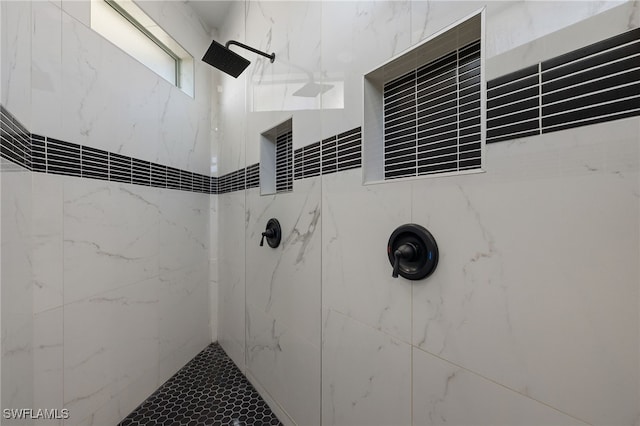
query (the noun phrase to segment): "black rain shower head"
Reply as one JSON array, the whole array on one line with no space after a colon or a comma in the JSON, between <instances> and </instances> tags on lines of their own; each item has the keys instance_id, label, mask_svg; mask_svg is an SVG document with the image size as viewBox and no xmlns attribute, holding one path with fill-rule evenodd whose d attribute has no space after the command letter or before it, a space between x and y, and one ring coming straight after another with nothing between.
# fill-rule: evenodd
<instances>
[{"instance_id":1,"label":"black rain shower head","mask_svg":"<svg viewBox=\"0 0 640 426\"><path fill-rule=\"evenodd\" d=\"M266 57L273 63L275 59L275 53L269 54L263 52L241 43L233 40L228 41L224 46L214 40L201 60L236 78L248 67L250 61L228 49L231 44L236 45Z\"/></svg>"}]
</instances>

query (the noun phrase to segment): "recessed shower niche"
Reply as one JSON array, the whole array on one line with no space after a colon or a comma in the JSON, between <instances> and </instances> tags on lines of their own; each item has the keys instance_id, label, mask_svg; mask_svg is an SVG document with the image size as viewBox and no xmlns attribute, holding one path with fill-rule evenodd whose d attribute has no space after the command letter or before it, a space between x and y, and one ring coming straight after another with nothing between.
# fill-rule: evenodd
<instances>
[{"instance_id":1,"label":"recessed shower niche","mask_svg":"<svg viewBox=\"0 0 640 426\"><path fill-rule=\"evenodd\" d=\"M261 195L268 195L277 193L290 192L293 190L293 150L292 127L292 119L288 119L282 123L262 133L260 139L260 181Z\"/></svg>"},{"instance_id":2,"label":"recessed shower niche","mask_svg":"<svg viewBox=\"0 0 640 426\"><path fill-rule=\"evenodd\" d=\"M485 101L483 32L484 10L451 25L364 75L363 160L363 177L365 183L433 175L447 175L482 171L485 134Z\"/></svg>"}]
</instances>

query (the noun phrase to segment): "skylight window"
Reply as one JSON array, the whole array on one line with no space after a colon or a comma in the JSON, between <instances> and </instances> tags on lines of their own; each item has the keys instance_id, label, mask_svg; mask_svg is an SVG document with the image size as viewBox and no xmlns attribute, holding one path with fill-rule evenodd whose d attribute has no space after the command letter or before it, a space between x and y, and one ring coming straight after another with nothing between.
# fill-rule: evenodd
<instances>
[{"instance_id":1,"label":"skylight window","mask_svg":"<svg viewBox=\"0 0 640 426\"><path fill-rule=\"evenodd\" d=\"M161 28L141 9L131 0L93 0L91 8L91 28L149 68L157 74L192 97L194 96L193 57L184 49L167 33Z\"/></svg>"}]
</instances>

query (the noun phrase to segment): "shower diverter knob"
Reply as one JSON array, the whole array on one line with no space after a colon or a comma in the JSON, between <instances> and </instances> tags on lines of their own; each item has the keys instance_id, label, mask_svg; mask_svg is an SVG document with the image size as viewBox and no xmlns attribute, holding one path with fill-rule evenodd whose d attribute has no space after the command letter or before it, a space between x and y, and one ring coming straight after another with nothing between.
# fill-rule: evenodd
<instances>
[{"instance_id":1,"label":"shower diverter knob","mask_svg":"<svg viewBox=\"0 0 640 426\"><path fill-rule=\"evenodd\" d=\"M390 237L387 248L388 257L393 269L392 276L397 279L398 275L410 280L418 280L428 277L435 269L438 262L438 248L435 240L432 234L422 226L415 224L406 224L397 228Z\"/></svg>"},{"instance_id":2,"label":"shower diverter knob","mask_svg":"<svg viewBox=\"0 0 640 426\"><path fill-rule=\"evenodd\" d=\"M278 220L272 217L267 223L265 231L262 233L262 237L259 245L263 246L265 237L267 240L268 245L272 248L278 247L281 241L281 228Z\"/></svg>"}]
</instances>

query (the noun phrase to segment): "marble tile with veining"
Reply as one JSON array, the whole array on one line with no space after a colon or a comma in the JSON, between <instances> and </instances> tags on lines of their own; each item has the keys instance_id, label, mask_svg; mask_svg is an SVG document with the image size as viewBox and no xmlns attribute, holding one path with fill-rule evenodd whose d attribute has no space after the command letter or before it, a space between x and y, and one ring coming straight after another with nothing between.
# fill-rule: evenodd
<instances>
[{"instance_id":1,"label":"marble tile with veining","mask_svg":"<svg viewBox=\"0 0 640 426\"><path fill-rule=\"evenodd\" d=\"M159 329L158 310L159 306L157 278L110 291L65 305L64 316L64 403L71 417L65 424L79 424L89 418L102 406L142 375L157 375L158 361Z\"/></svg>"},{"instance_id":2,"label":"marble tile with veining","mask_svg":"<svg viewBox=\"0 0 640 426\"><path fill-rule=\"evenodd\" d=\"M62 133L58 138L71 142L113 152L117 151L122 127L112 123L127 123L121 107L121 100L126 98L128 88L119 84L114 84L114 81L127 81L130 57L114 45L105 40L101 35L63 13L62 18L62 93L64 93L60 107L62 111Z\"/></svg>"},{"instance_id":3,"label":"marble tile with veining","mask_svg":"<svg viewBox=\"0 0 640 426\"><path fill-rule=\"evenodd\" d=\"M31 89L32 83L31 79L32 7L32 2L7 1L1 3L2 11L1 15L2 23L2 58L0 83L1 87L1 104L6 108L25 126L29 127L31 123Z\"/></svg>"},{"instance_id":4,"label":"marble tile with veining","mask_svg":"<svg viewBox=\"0 0 640 426\"><path fill-rule=\"evenodd\" d=\"M219 223L224 225L219 228L219 265L218 336L219 342L231 359L243 370L245 362L245 233L245 195L243 191L218 195L219 209Z\"/></svg>"},{"instance_id":5,"label":"marble tile with veining","mask_svg":"<svg viewBox=\"0 0 640 426\"><path fill-rule=\"evenodd\" d=\"M65 304L107 290L158 276L158 233L159 213L157 189L131 185L97 181L86 179L66 178L64 189L64 266Z\"/></svg>"},{"instance_id":6,"label":"marble tile with veining","mask_svg":"<svg viewBox=\"0 0 640 426\"><path fill-rule=\"evenodd\" d=\"M2 315L1 322L2 383L1 388L3 408L30 407L33 402L33 334L34 330L33 307L33 280L31 267L32 261L31 248L32 202L30 190L32 185L31 174L2 158L1 201L1 230L2 240L0 278L2 282L0 299L2 304L0 311Z\"/></svg>"},{"instance_id":7,"label":"marble tile with veining","mask_svg":"<svg viewBox=\"0 0 640 426\"><path fill-rule=\"evenodd\" d=\"M296 181L294 192L261 197L258 189L247 190L247 263L252 265L246 274L247 342L247 367L253 376L288 413L298 424L317 424L320 418L320 258L320 209L320 177ZM261 234L270 218L277 218L282 228L282 240L278 248L270 248L266 242L260 247Z\"/></svg>"},{"instance_id":8,"label":"marble tile with veining","mask_svg":"<svg viewBox=\"0 0 640 426\"><path fill-rule=\"evenodd\" d=\"M61 306L34 315L33 354L33 374L34 384L33 407L37 409L50 409L54 408L61 409L63 405L63 327L63 308ZM37 424L50 425L62 425L62 419L41 420Z\"/></svg>"},{"instance_id":9,"label":"marble tile with veining","mask_svg":"<svg viewBox=\"0 0 640 426\"><path fill-rule=\"evenodd\" d=\"M624 1L575 2L571 1L542 1L538 2L509 2L505 4L501 2L494 2L488 6L486 41L487 57L491 57L527 43L538 38L542 37L623 4Z\"/></svg>"},{"instance_id":10,"label":"marble tile with veining","mask_svg":"<svg viewBox=\"0 0 640 426\"><path fill-rule=\"evenodd\" d=\"M413 347L412 365L413 383L413 425L446 425L450 424L486 426L493 425L586 425L582 422L548 406L500 385L418 349Z\"/></svg>"},{"instance_id":11,"label":"marble tile with veining","mask_svg":"<svg viewBox=\"0 0 640 426\"><path fill-rule=\"evenodd\" d=\"M247 263L254 266L247 271L247 300L264 311L274 315L294 329L296 334L304 336L311 342L319 343L320 330L317 321L320 311L320 262L321 210L320 177L295 181L295 192L260 197L258 189L247 191ZM270 218L276 218L280 223L282 231L282 239L279 247L271 249L265 240L264 246L259 246L262 234Z\"/></svg>"},{"instance_id":12,"label":"marble tile with veining","mask_svg":"<svg viewBox=\"0 0 640 426\"><path fill-rule=\"evenodd\" d=\"M414 345L589 423L630 423L636 418L638 332L633 325L637 316L638 196L637 146L638 128L634 123L621 121L538 137L535 144L521 142L494 148L494 157L485 175L419 181L414 184L413 220L428 227L437 239L441 255L436 273L413 288ZM533 173L525 167L517 169L503 162L527 164L545 157L556 162L556 168L548 173Z\"/></svg>"},{"instance_id":13,"label":"marble tile with veining","mask_svg":"<svg viewBox=\"0 0 640 426\"><path fill-rule=\"evenodd\" d=\"M33 14L32 55L31 69L32 79L31 95L32 101L32 119L30 131L36 134L60 138L62 133L62 111L60 107L63 95L62 88L62 49L61 42L62 38L61 13L60 7L50 2L32 2Z\"/></svg>"},{"instance_id":14,"label":"marble tile with veining","mask_svg":"<svg viewBox=\"0 0 640 426\"><path fill-rule=\"evenodd\" d=\"M411 336L411 299L412 283L402 278L392 279L392 267L387 256L387 243L392 232L399 226L411 222L411 212L406 208L411 202L411 185L406 183L361 186L361 169L323 176L323 257L322 268L323 290L323 307L337 311L391 334L409 343Z\"/></svg>"},{"instance_id":15,"label":"marble tile with veining","mask_svg":"<svg viewBox=\"0 0 640 426\"><path fill-rule=\"evenodd\" d=\"M178 269L193 265L198 265L208 260L209 240L209 195L183 191L169 190L161 190L158 195L159 199L159 266L161 270L171 270Z\"/></svg>"},{"instance_id":16,"label":"marble tile with veining","mask_svg":"<svg viewBox=\"0 0 640 426\"><path fill-rule=\"evenodd\" d=\"M36 173L32 175L33 182L32 195L33 193L32 264L34 291L33 309L36 314L63 304L63 182L65 178L60 176Z\"/></svg>"},{"instance_id":17,"label":"marble tile with veining","mask_svg":"<svg viewBox=\"0 0 640 426\"><path fill-rule=\"evenodd\" d=\"M612 2L592 3L593 8L590 12L583 2L566 2L558 4L564 9L569 10L575 8L583 19L563 28L557 28L551 33L542 35L538 38L533 38L521 45L493 54L488 55L488 60L486 64L486 78L489 80L586 46L638 27L640 23L639 4L635 2L626 2L616 5ZM493 26L494 19L499 25L496 29L496 43L501 42L502 32L513 31L508 22L502 22L503 14L495 9L509 7L509 3L490 3L489 8L490 21L487 25ZM565 19L575 19L574 14L568 14ZM590 13L595 11L599 12L591 17Z\"/></svg>"},{"instance_id":18,"label":"marble tile with veining","mask_svg":"<svg viewBox=\"0 0 640 426\"><path fill-rule=\"evenodd\" d=\"M330 425L411 425L411 346L358 321L331 310L324 310L323 315L322 382L322 413L323 423Z\"/></svg>"},{"instance_id":19,"label":"marble tile with veining","mask_svg":"<svg viewBox=\"0 0 640 426\"><path fill-rule=\"evenodd\" d=\"M161 272L159 279L159 310L160 332L159 352L161 360L175 356L183 348L191 344L195 340L202 340L200 336L210 334L208 330L209 326L208 291L209 283L207 277L208 265L206 261L199 264L173 271ZM196 344L198 351L202 349L201 345L206 345L206 341Z\"/></svg>"},{"instance_id":20,"label":"marble tile with veining","mask_svg":"<svg viewBox=\"0 0 640 426\"><path fill-rule=\"evenodd\" d=\"M323 108L322 139L361 125L363 104L362 75L370 71L409 47L411 40L411 5L409 1L380 2L375 1L365 2L322 2L322 16L321 73L323 77L322 83L336 86L323 94L323 104L328 106L335 101L336 91L342 90L343 107L338 104L336 109Z\"/></svg>"}]
</instances>

